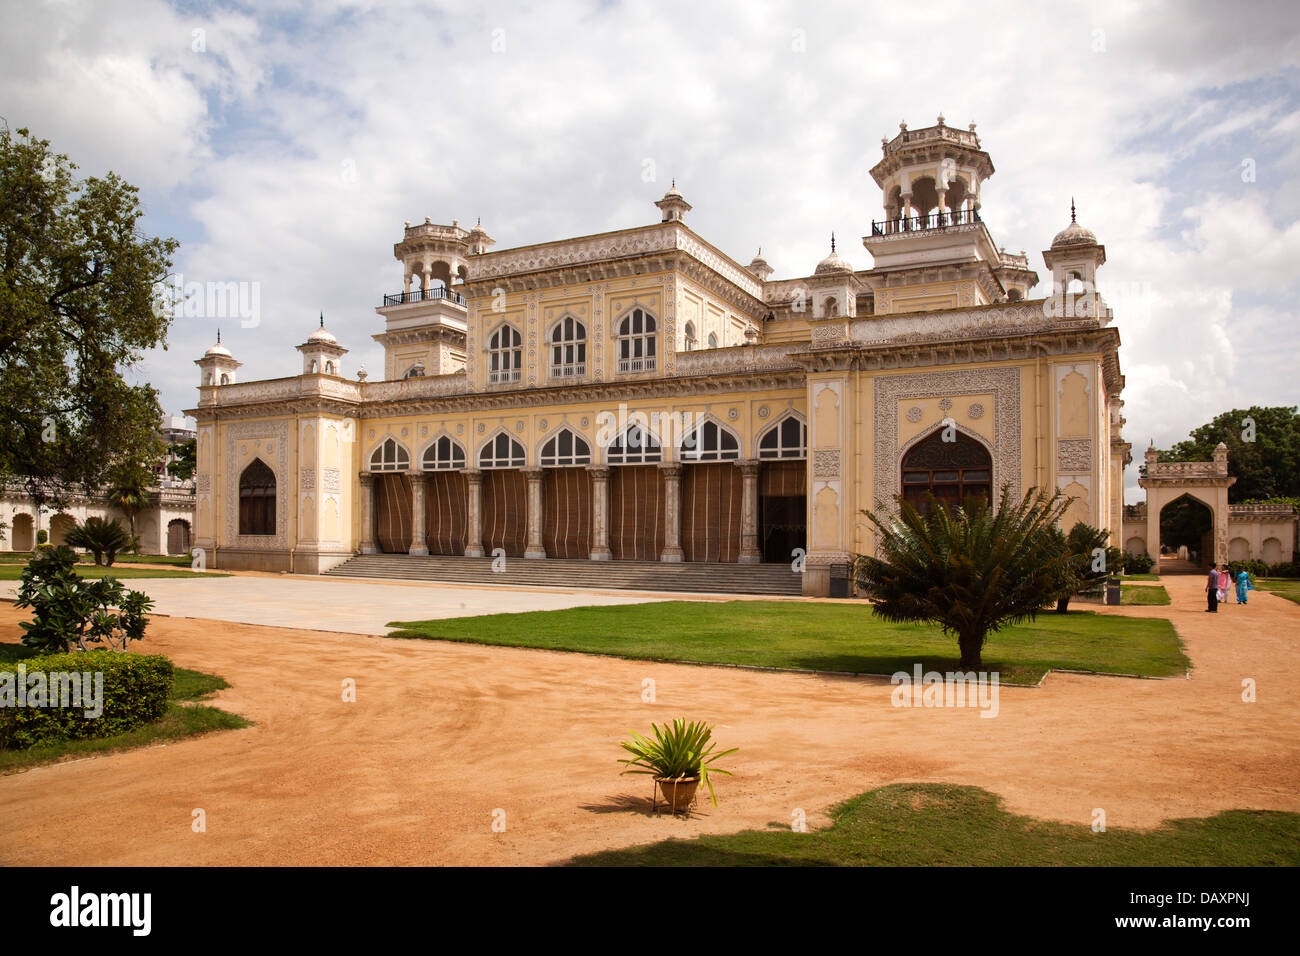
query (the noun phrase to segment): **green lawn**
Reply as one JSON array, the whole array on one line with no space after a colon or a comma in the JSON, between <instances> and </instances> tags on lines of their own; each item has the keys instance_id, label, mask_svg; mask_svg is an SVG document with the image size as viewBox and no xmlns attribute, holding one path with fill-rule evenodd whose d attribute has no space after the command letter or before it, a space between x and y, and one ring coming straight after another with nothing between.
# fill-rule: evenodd
<instances>
[{"instance_id":1,"label":"green lawn","mask_svg":"<svg viewBox=\"0 0 1300 956\"><path fill-rule=\"evenodd\" d=\"M1132 574L1124 574L1121 580L1128 581L1155 581L1159 580L1159 575L1153 571L1148 573Z\"/></svg>"},{"instance_id":2,"label":"green lawn","mask_svg":"<svg viewBox=\"0 0 1300 956\"><path fill-rule=\"evenodd\" d=\"M173 565L188 568L191 564L191 558L185 555L132 554L125 553L118 556L119 561L130 563ZM0 552L0 564L26 564L32 557L32 552ZM79 554L79 562L93 564L93 557L90 553Z\"/></svg>"},{"instance_id":3,"label":"green lawn","mask_svg":"<svg viewBox=\"0 0 1300 956\"><path fill-rule=\"evenodd\" d=\"M83 578L99 578L110 576L120 579L139 578L180 578L203 577L227 577L231 575L214 572L202 572L161 567L157 568L128 568L116 566L111 567L97 566L93 564L78 564L75 569L76 573ZM0 581L9 580L20 580L24 565L12 564L0 565Z\"/></svg>"},{"instance_id":4,"label":"green lawn","mask_svg":"<svg viewBox=\"0 0 1300 956\"><path fill-rule=\"evenodd\" d=\"M1271 579L1256 579L1254 583L1257 590L1267 591L1300 604L1300 579L1293 579L1273 578Z\"/></svg>"},{"instance_id":5,"label":"green lawn","mask_svg":"<svg viewBox=\"0 0 1300 956\"><path fill-rule=\"evenodd\" d=\"M393 622L390 637L434 639L594 653L639 659L761 666L854 673L891 674L920 662L925 669L953 670L957 663L957 641L934 626L885 623L872 615L870 604L831 604L757 600L721 602L676 601L483 616L418 622ZM984 670L999 671L1002 683L1037 683L1050 667L1158 677L1182 675L1190 665L1172 625L1167 620L1109 617L1086 610L1066 614L1042 613L1035 622L994 634L984 649Z\"/></svg>"},{"instance_id":6,"label":"green lawn","mask_svg":"<svg viewBox=\"0 0 1300 956\"><path fill-rule=\"evenodd\" d=\"M229 684L218 676L176 666L172 697L163 716L157 721L125 734L103 738L52 743L21 750L0 750L0 774L10 773L69 758L129 749L156 743L176 740L216 730L235 729L250 726L250 721L207 704L197 703ZM19 644L0 643L0 663L9 663L35 656L31 650Z\"/></svg>"},{"instance_id":7,"label":"green lawn","mask_svg":"<svg viewBox=\"0 0 1300 956\"><path fill-rule=\"evenodd\" d=\"M1133 587L1121 587L1121 605L1153 606L1166 606L1171 604L1171 600L1167 591L1163 586L1155 585L1142 585Z\"/></svg>"},{"instance_id":8,"label":"green lawn","mask_svg":"<svg viewBox=\"0 0 1300 956\"><path fill-rule=\"evenodd\" d=\"M792 832L788 822L771 824L769 829L673 840L574 858L569 865L610 866L1261 866L1300 865L1300 814L1272 811L1231 810L1206 819L1175 819L1149 831L1108 828L1105 833L1093 832L1089 823L1071 825L1012 815L1002 808L1000 798L980 788L940 784L897 784L861 794L832 809L833 827L805 833Z\"/></svg>"}]
</instances>

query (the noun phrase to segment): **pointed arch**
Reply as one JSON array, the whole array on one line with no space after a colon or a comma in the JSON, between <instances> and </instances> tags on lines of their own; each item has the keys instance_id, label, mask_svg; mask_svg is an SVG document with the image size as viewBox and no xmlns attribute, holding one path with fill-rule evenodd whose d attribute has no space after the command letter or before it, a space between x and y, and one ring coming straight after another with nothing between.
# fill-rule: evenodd
<instances>
[{"instance_id":1,"label":"pointed arch","mask_svg":"<svg viewBox=\"0 0 1300 956\"><path fill-rule=\"evenodd\" d=\"M389 434L375 446L368 457L369 471L374 472L393 472L410 470L410 453L405 445Z\"/></svg>"},{"instance_id":2,"label":"pointed arch","mask_svg":"<svg viewBox=\"0 0 1300 956\"><path fill-rule=\"evenodd\" d=\"M740 452L741 444L738 435L711 415L706 415L703 420L683 438L679 450L679 461L688 462L738 460L741 456Z\"/></svg>"},{"instance_id":3,"label":"pointed arch","mask_svg":"<svg viewBox=\"0 0 1300 956\"><path fill-rule=\"evenodd\" d=\"M605 451L606 463L612 465L634 465L660 463L663 459L662 447L660 442L648 425L635 420L624 429Z\"/></svg>"},{"instance_id":4,"label":"pointed arch","mask_svg":"<svg viewBox=\"0 0 1300 956\"><path fill-rule=\"evenodd\" d=\"M277 480L271 467L260 458L254 458L241 472L239 480L239 535L274 535L276 531L276 516Z\"/></svg>"},{"instance_id":5,"label":"pointed arch","mask_svg":"<svg viewBox=\"0 0 1300 956\"><path fill-rule=\"evenodd\" d=\"M617 360L617 371L621 373L636 373L656 370L657 364L658 318L643 305L634 304L618 316L613 323L613 327Z\"/></svg>"},{"instance_id":6,"label":"pointed arch","mask_svg":"<svg viewBox=\"0 0 1300 956\"><path fill-rule=\"evenodd\" d=\"M526 452L524 446L502 427L480 446L478 454L478 468L486 469L523 468L526 464Z\"/></svg>"},{"instance_id":7,"label":"pointed arch","mask_svg":"<svg viewBox=\"0 0 1300 956\"><path fill-rule=\"evenodd\" d=\"M550 378L580 378L586 375L587 325L572 313L566 312L548 330L545 337L549 358L548 365Z\"/></svg>"},{"instance_id":8,"label":"pointed arch","mask_svg":"<svg viewBox=\"0 0 1300 956\"><path fill-rule=\"evenodd\" d=\"M807 425L802 415L793 410L789 410L759 434L755 447L755 457L761 459L804 459L808 458Z\"/></svg>"},{"instance_id":9,"label":"pointed arch","mask_svg":"<svg viewBox=\"0 0 1300 956\"><path fill-rule=\"evenodd\" d=\"M434 471L464 469L468 463L464 446L443 430L425 446L420 456L421 470Z\"/></svg>"},{"instance_id":10,"label":"pointed arch","mask_svg":"<svg viewBox=\"0 0 1300 956\"><path fill-rule=\"evenodd\" d=\"M958 426L950 418L946 423L913 439L900 453L901 486L903 498L918 507L928 504L930 494L947 506L961 505L971 497L981 498L991 505L993 498L993 450L982 437ZM944 440L950 429L953 440Z\"/></svg>"},{"instance_id":11,"label":"pointed arch","mask_svg":"<svg viewBox=\"0 0 1300 956\"><path fill-rule=\"evenodd\" d=\"M488 384L516 383L520 381L522 376L522 336L520 330L507 320L495 328L489 335L487 341L488 365Z\"/></svg>"},{"instance_id":12,"label":"pointed arch","mask_svg":"<svg viewBox=\"0 0 1300 956\"><path fill-rule=\"evenodd\" d=\"M592 464L591 444L568 425L562 425L548 438L539 445L538 462L541 467L573 467Z\"/></svg>"}]
</instances>

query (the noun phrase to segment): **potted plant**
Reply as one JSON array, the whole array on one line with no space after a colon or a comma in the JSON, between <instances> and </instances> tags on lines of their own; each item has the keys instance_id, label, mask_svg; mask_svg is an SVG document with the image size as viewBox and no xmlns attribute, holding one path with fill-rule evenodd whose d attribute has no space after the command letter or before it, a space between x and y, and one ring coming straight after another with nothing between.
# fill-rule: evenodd
<instances>
[{"instance_id":1,"label":"potted plant","mask_svg":"<svg viewBox=\"0 0 1300 956\"><path fill-rule=\"evenodd\" d=\"M656 785L674 814L689 809L701 780L706 784L715 807L717 802L709 773L732 774L715 766L716 761L735 752L737 748L715 753L717 745L712 742L712 727L702 721L688 723L680 718L662 727L653 723L650 738L633 732L631 740L622 742L621 747L633 756L619 760L627 766L623 772L652 775Z\"/></svg>"}]
</instances>

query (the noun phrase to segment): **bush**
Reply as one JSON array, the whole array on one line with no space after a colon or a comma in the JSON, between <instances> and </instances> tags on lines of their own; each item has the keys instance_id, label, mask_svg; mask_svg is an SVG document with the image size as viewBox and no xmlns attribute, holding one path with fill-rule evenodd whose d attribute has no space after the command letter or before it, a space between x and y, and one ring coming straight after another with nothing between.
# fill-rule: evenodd
<instances>
[{"instance_id":1,"label":"bush","mask_svg":"<svg viewBox=\"0 0 1300 956\"><path fill-rule=\"evenodd\" d=\"M127 550L132 542L131 536L116 522L99 517L91 517L69 531L66 537L66 543L71 547L84 549L93 553L95 565L112 566L119 552Z\"/></svg>"},{"instance_id":2,"label":"bush","mask_svg":"<svg viewBox=\"0 0 1300 956\"><path fill-rule=\"evenodd\" d=\"M1122 559L1123 571L1129 574L1142 574L1149 573L1155 566L1155 560L1148 555L1144 554L1137 555L1125 554Z\"/></svg>"},{"instance_id":3,"label":"bush","mask_svg":"<svg viewBox=\"0 0 1300 956\"><path fill-rule=\"evenodd\" d=\"M45 545L48 541L48 531L45 529L39 529L36 534L36 541L37 545Z\"/></svg>"},{"instance_id":4,"label":"bush","mask_svg":"<svg viewBox=\"0 0 1300 956\"><path fill-rule=\"evenodd\" d=\"M1265 562L1256 560L1244 561L1229 561L1228 568L1229 573L1234 579L1243 569L1253 578L1268 576L1269 567Z\"/></svg>"},{"instance_id":5,"label":"bush","mask_svg":"<svg viewBox=\"0 0 1300 956\"><path fill-rule=\"evenodd\" d=\"M97 650L42 656L0 666L0 749L26 749L41 743L115 736L162 718L171 695L174 677L172 661L162 655L140 656ZM82 674L83 697L75 706L56 706L71 700L70 685L58 675ZM19 679L24 681L25 706L17 706ZM102 675L101 695L96 692L97 675ZM69 694L69 700L59 700L62 690ZM40 686L46 689L41 698L35 696ZM47 706L33 705L37 699L44 699ZM89 682L84 681L86 673L92 675Z\"/></svg>"},{"instance_id":6,"label":"bush","mask_svg":"<svg viewBox=\"0 0 1300 956\"><path fill-rule=\"evenodd\" d=\"M63 653L75 648L85 652L90 644L103 644L111 649L124 650L128 641L142 639L147 623L147 613L154 603L144 592L127 590L116 578L107 577L97 580L86 580L75 574L76 554L69 548L61 546L43 551L23 569L16 608L33 608L33 620L21 622L23 644L42 653Z\"/></svg>"},{"instance_id":7,"label":"bush","mask_svg":"<svg viewBox=\"0 0 1300 956\"><path fill-rule=\"evenodd\" d=\"M1271 577L1292 578L1300 578L1300 562L1290 562L1288 563L1279 563L1266 566L1268 571L1263 576Z\"/></svg>"}]
</instances>

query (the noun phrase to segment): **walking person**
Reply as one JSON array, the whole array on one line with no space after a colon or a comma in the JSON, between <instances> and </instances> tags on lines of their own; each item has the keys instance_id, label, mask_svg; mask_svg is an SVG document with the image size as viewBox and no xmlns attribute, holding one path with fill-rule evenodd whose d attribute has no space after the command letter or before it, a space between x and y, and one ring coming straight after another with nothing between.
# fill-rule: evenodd
<instances>
[{"instance_id":1,"label":"walking person","mask_svg":"<svg viewBox=\"0 0 1300 956\"><path fill-rule=\"evenodd\" d=\"M1253 590L1253 583L1247 570L1243 567L1236 577L1236 597L1237 603L1244 605L1248 603L1248 591Z\"/></svg>"},{"instance_id":2,"label":"walking person","mask_svg":"<svg viewBox=\"0 0 1300 956\"><path fill-rule=\"evenodd\" d=\"M1216 568L1210 567L1206 585L1207 601L1208 605L1206 611L1208 613L1217 613L1218 598L1217 600L1219 583L1218 578L1218 572Z\"/></svg>"},{"instance_id":3,"label":"walking person","mask_svg":"<svg viewBox=\"0 0 1300 956\"><path fill-rule=\"evenodd\" d=\"M1227 570L1227 564L1219 565L1218 576L1218 580L1217 599L1219 603L1226 605L1228 601L1231 580Z\"/></svg>"}]
</instances>

